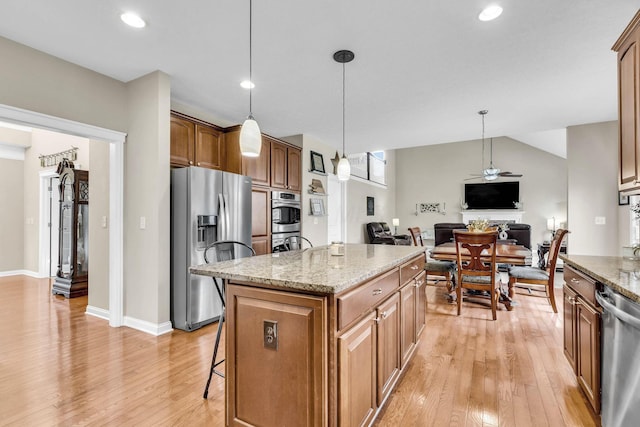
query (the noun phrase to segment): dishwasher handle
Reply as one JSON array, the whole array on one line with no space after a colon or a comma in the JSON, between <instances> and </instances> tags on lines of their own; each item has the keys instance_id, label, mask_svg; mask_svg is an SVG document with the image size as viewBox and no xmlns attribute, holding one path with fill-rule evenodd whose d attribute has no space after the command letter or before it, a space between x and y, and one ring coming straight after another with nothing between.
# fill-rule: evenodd
<instances>
[{"instance_id":1,"label":"dishwasher handle","mask_svg":"<svg viewBox=\"0 0 640 427\"><path fill-rule=\"evenodd\" d=\"M595 295L596 299L601 306L607 311L622 321L629 324L634 327L640 330L640 319L620 309L610 302L609 298L606 294L602 294L600 291L596 291Z\"/></svg>"}]
</instances>

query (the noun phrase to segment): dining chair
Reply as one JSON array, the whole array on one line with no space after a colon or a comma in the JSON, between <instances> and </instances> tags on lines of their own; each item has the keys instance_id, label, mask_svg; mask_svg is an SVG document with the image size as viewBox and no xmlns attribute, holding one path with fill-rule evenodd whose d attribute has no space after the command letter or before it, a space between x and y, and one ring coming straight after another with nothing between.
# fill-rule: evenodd
<instances>
[{"instance_id":1,"label":"dining chair","mask_svg":"<svg viewBox=\"0 0 640 427\"><path fill-rule=\"evenodd\" d=\"M565 236L569 231L565 229L557 229L553 237L548 255L548 261L544 269L538 267L528 266L513 266L508 269L509 279L509 297L513 299L515 287L524 288L528 290L531 295L532 291L541 292L545 292L545 295L549 300L554 313L557 313L554 288L554 283L556 264L562 241Z\"/></svg>"},{"instance_id":2,"label":"dining chair","mask_svg":"<svg viewBox=\"0 0 640 427\"><path fill-rule=\"evenodd\" d=\"M453 289L453 280L455 273L455 263L451 261L447 261L429 260L425 250L425 255L426 261L424 269L427 276L444 277L447 290L448 293L451 293ZM409 227L408 229L415 246L425 246L422 238L422 234L419 227ZM435 279L435 284L438 284L439 279Z\"/></svg>"},{"instance_id":3,"label":"dining chair","mask_svg":"<svg viewBox=\"0 0 640 427\"><path fill-rule=\"evenodd\" d=\"M457 299L457 314L460 315L462 302L462 290L466 289L478 292L473 294L474 297L489 297L491 302L492 318L496 320L497 305L500 293L500 281L496 263L497 231L477 232L454 230L453 232L456 249L457 267L456 293Z\"/></svg>"},{"instance_id":4,"label":"dining chair","mask_svg":"<svg viewBox=\"0 0 640 427\"><path fill-rule=\"evenodd\" d=\"M256 252L251 246L240 241L226 240L217 241L207 246L203 253L204 257L205 263L226 261L249 256L255 256ZM225 374L216 370L217 366L224 362L224 358L216 362L226 310L225 297L225 281L216 277L212 277L216 289L222 304L222 312L219 318L210 371L203 396L206 400L208 396L209 387L214 373L224 378Z\"/></svg>"}]
</instances>

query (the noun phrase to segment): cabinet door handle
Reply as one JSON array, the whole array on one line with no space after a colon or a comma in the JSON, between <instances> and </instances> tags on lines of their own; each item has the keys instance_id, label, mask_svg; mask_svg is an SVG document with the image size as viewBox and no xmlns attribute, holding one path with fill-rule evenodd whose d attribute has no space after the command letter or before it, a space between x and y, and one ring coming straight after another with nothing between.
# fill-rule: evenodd
<instances>
[{"instance_id":1,"label":"cabinet door handle","mask_svg":"<svg viewBox=\"0 0 640 427\"><path fill-rule=\"evenodd\" d=\"M373 294L374 296L379 295L382 293L382 289L380 288L378 288L373 290Z\"/></svg>"},{"instance_id":2,"label":"cabinet door handle","mask_svg":"<svg viewBox=\"0 0 640 427\"><path fill-rule=\"evenodd\" d=\"M190 160L189 163L191 165L193 165L193 161Z\"/></svg>"},{"instance_id":3,"label":"cabinet door handle","mask_svg":"<svg viewBox=\"0 0 640 427\"><path fill-rule=\"evenodd\" d=\"M572 277L570 281L573 283L579 283L580 281L581 280Z\"/></svg>"},{"instance_id":4,"label":"cabinet door handle","mask_svg":"<svg viewBox=\"0 0 640 427\"><path fill-rule=\"evenodd\" d=\"M383 311L381 315L381 317L383 320L387 318L388 314L386 311Z\"/></svg>"},{"instance_id":5,"label":"cabinet door handle","mask_svg":"<svg viewBox=\"0 0 640 427\"><path fill-rule=\"evenodd\" d=\"M419 267L417 265L413 265L411 268L411 270L417 270Z\"/></svg>"},{"instance_id":6,"label":"cabinet door handle","mask_svg":"<svg viewBox=\"0 0 640 427\"><path fill-rule=\"evenodd\" d=\"M567 299L568 303L572 305L576 305L577 301L576 301L575 297L567 297Z\"/></svg>"},{"instance_id":7,"label":"cabinet door handle","mask_svg":"<svg viewBox=\"0 0 640 427\"><path fill-rule=\"evenodd\" d=\"M200 166L200 162L199 163L198 161L197 166Z\"/></svg>"},{"instance_id":8,"label":"cabinet door handle","mask_svg":"<svg viewBox=\"0 0 640 427\"><path fill-rule=\"evenodd\" d=\"M379 317L377 317L373 319L376 324L379 324L381 320Z\"/></svg>"}]
</instances>

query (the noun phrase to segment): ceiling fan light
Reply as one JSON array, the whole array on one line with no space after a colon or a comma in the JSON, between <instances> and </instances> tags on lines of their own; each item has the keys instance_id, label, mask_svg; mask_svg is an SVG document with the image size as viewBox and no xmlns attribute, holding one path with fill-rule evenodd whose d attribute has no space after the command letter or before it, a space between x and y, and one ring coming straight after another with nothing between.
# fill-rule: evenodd
<instances>
[{"instance_id":1,"label":"ceiling fan light","mask_svg":"<svg viewBox=\"0 0 640 427\"><path fill-rule=\"evenodd\" d=\"M249 115L242 125L239 140L240 150L242 155L248 157L259 157L261 149L262 143L261 133L258 125L252 115Z\"/></svg>"},{"instance_id":2,"label":"ceiling fan light","mask_svg":"<svg viewBox=\"0 0 640 427\"><path fill-rule=\"evenodd\" d=\"M346 181L350 179L350 175L351 169L350 164L347 158L343 154L343 156L340 160L337 166L337 174L338 180L342 181Z\"/></svg>"}]
</instances>

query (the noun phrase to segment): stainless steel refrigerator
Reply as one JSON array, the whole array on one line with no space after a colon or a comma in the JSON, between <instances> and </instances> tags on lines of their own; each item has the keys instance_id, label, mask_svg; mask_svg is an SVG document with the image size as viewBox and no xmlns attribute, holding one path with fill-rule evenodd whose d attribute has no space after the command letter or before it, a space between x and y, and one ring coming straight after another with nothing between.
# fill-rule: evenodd
<instances>
[{"instance_id":1,"label":"stainless steel refrigerator","mask_svg":"<svg viewBox=\"0 0 640 427\"><path fill-rule=\"evenodd\" d=\"M237 240L251 246L251 177L197 167L173 169L171 173L171 318L174 328L191 331L217 320L222 312L221 302L211 277L192 275L189 271L190 266L204 263L204 249L210 244L219 240ZM236 257L243 257L252 255L248 249L236 245Z\"/></svg>"}]
</instances>

